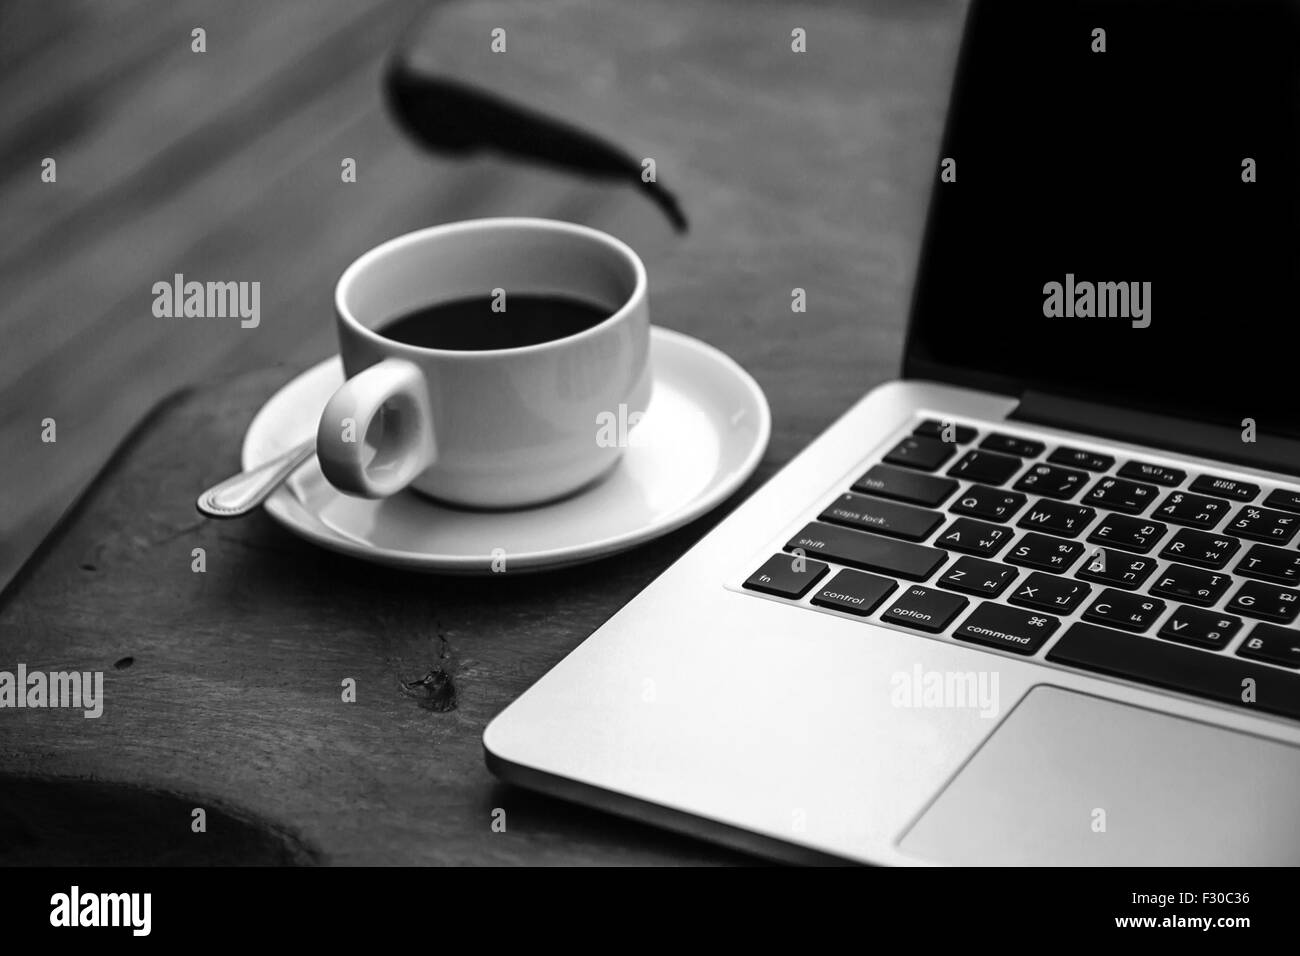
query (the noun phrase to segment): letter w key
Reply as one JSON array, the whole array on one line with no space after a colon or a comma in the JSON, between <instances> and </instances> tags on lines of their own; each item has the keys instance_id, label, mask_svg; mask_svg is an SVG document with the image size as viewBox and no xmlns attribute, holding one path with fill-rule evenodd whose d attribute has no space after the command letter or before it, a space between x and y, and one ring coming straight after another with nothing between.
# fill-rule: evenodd
<instances>
[{"instance_id":1,"label":"letter w key","mask_svg":"<svg viewBox=\"0 0 1300 956\"><path fill-rule=\"evenodd\" d=\"M1065 537L1073 538L1078 536L1096 516L1097 512L1091 508L1048 499L1043 499L1033 505L1018 521L1017 525L1022 528L1042 530Z\"/></svg>"}]
</instances>

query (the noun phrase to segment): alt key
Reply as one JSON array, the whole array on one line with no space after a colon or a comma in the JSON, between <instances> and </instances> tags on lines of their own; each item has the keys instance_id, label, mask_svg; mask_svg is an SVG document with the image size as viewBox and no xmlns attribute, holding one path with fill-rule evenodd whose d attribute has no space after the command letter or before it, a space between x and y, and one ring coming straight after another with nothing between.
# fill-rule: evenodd
<instances>
[{"instance_id":1,"label":"alt key","mask_svg":"<svg viewBox=\"0 0 1300 956\"><path fill-rule=\"evenodd\" d=\"M931 633L937 633L945 629L970 603L966 598L932 589L913 585L906 588L903 595L882 614L882 620Z\"/></svg>"}]
</instances>

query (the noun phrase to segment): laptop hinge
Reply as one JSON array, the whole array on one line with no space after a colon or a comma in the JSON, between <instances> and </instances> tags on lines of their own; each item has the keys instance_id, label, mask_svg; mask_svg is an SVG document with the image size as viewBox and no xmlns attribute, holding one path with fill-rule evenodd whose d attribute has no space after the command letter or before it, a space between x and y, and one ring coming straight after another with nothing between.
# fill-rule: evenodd
<instances>
[{"instance_id":1,"label":"laptop hinge","mask_svg":"<svg viewBox=\"0 0 1300 956\"><path fill-rule=\"evenodd\" d=\"M1112 439L1294 475L1300 475L1300 441L1258 431L1253 442L1243 440L1244 430L1047 394L1027 390L1018 406L1008 417L1015 420L1075 431Z\"/></svg>"}]
</instances>

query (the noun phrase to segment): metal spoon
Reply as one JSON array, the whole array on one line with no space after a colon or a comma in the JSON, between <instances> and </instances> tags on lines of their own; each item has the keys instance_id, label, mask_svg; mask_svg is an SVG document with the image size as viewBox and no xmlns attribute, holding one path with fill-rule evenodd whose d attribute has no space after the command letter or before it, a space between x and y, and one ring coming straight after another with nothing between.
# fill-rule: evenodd
<instances>
[{"instance_id":1,"label":"metal spoon","mask_svg":"<svg viewBox=\"0 0 1300 956\"><path fill-rule=\"evenodd\" d=\"M229 478L203 492L196 501L196 506L201 513L214 518L233 518L242 516L255 509L302 464L315 453L315 436L309 439L257 467Z\"/></svg>"}]
</instances>

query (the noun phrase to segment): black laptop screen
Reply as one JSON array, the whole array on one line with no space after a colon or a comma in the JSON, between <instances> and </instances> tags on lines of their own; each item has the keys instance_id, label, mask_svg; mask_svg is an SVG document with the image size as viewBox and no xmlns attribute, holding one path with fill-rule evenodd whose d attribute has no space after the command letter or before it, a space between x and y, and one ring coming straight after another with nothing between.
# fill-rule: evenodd
<instances>
[{"instance_id":1,"label":"black laptop screen","mask_svg":"<svg viewBox=\"0 0 1300 956\"><path fill-rule=\"evenodd\" d=\"M905 373L1019 394L1030 389L1229 424L1253 417L1261 430L1300 435L1300 13L1297 3L1227 0L1223 2L1089 2L982 0L969 15L934 191L915 297Z\"/></svg>"}]
</instances>

